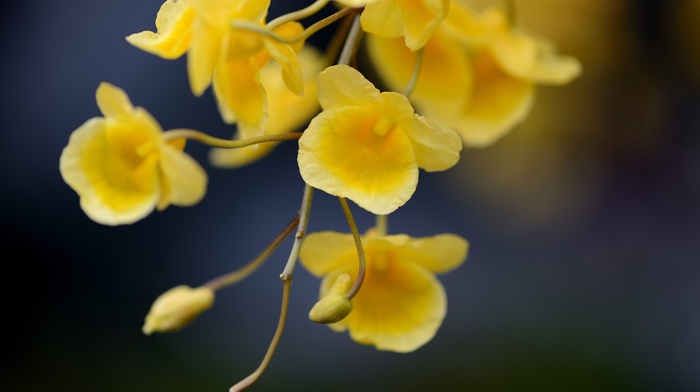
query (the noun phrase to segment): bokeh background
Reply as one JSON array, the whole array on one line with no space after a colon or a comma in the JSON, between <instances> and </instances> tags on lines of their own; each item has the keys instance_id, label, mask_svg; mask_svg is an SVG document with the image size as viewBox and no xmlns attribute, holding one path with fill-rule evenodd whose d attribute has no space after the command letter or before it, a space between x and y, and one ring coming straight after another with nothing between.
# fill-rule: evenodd
<instances>
[{"instance_id":1,"label":"bokeh background","mask_svg":"<svg viewBox=\"0 0 700 392\"><path fill-rule=\"evenodd\" d=\"M470 257L461 268L441 278L449 297L449 314L433 342L409 355L380 352L307 320L307 312L317 298L318 281L299 268L295 274L287 328L268 371L251 391L700 391L700 1L582 0L517 0L519 23L556 41L562 53L577 56L585 67L583 76L567 87L541 88L531 116L502 141L485 150L464 150L459 165L446 173L423 174L414 198L390 218L390 231L426 236L449 231L471 240ZM233 133L220 119L210 92L196 99L188 88L184 60L166 61L132 48L123 37L153 27L160 0L104 2L82 0L28 1L6 4L1 19L0 103L1 252L3 263L3 325L1 383L3 391L170 391L223 391L257 367L276 326L281 292L280 274L290 245L287 241L266 265L246 281L220 292L215 306L187 329L172 335L144 336L139 328L155 296L178 284L197 285L238 267L256 255L290 219L300 204L302 188L293 142L284 145L264 161L233 171L207 167L211 183L205 200L194 208L171 208L128 227L104 227L90 221L80 210L76 194L60 179L57 160L72 131L89 118L99 115L93 93L102 80L126 89L134 103L148 109L165 128L190 127L224 137ZM341 211L333 197L317 192L309 230L347 230ZM297 8L307 2L274 0L272 15ZM187 150L205 164L207 148L191 142ZM354 207L362 231L372 226L372 217ZM323 46L326 37L319 36L311 42ZM489 1L471 1L480 8Z\"/></svg>"}]
</instances>

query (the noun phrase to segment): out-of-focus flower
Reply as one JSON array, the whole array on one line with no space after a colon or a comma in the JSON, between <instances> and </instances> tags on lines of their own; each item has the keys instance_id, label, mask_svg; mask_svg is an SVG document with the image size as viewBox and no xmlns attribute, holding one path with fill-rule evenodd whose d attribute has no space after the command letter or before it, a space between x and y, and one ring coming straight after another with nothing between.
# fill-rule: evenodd
<instances>
[{"instance_id":1,"label":"out-of-focus flower","mask_svg":"<svg viewBox=\"0 0 700 392\"><path fill-rule=\"evenodd\" d=\"M307 45L301 51L298 55L304 74L304 95L298 96L289 90L280 76L280 65L275 62L270 62L261 70L260 77L267 94L268 119L264 134L269 135L290 132L296 130L308 122L312 116L320 110L316 92L316 77L325 65L324 59L316 49ZM269 153L279 142L267 142L236 149L228 149L216 148L212 149L209 158L213 166L232 168L246 165L256 161ZM233 139L239 139L241 135L237 132Z\"/></svg>"},{"instance_id":2,"label":"out-of-focus flower","mask_svg":"<svg viewBox=\"0 0 700 392\"><path fill-rule=\"evenodd\" d=\"M167 0L161 8L156 19L157 33L147 31L131 35L126 39L135 46L167 59L176 58L187 52L189 80L193 93L199 97L213 83L218 106L224 120L229 123L237 122L243 138L263 134L266 120L266 94L260 79L260 70L272 57L280 64L283 79L290 90L299 95L303 94L304 84L300 65L294 49L300 49L302 43L294 47L277 41L260 33L232 26L234 22L243 22L263 29L270 0L241 0L237 1L201 0ZM303 27L294 21L275 28L274 33L287 37L298 35L303 31Z\"/></svg>"},{"instance_id":3,"label":"out-of-focus flower","mask_svg":"<svg viewBox=\"0 0 700 392\"><path fill-rule=\"evenodd\" d=\"M433 123L415 113L405 96L391 92L380 92L356 70L346 65L337 65L328 68L319 74L317 84L319 101L324 111L314 118L300 139L298 161L301 174L307 184L333 195L349 198L365 209L376 214L389 214L404 204L416 190L419 167L427 171L437 171L449 169L458 161L461 144L459 137L450 129Z\"/></svg>"},{"instance_id":4,"label":"out-of-focus flower","mask_svg":"<svg viewBox=\"0 0 700 392\"><path fill-rule=\"evenodd\" d=\"M349 274L342 274L337 276L335 281L330 288L312 308L309 313L309 317L312 321L326 324L338 322L347 316L352 311L352 302L345 296L353 283Z\"/></svg>"},{"instance_id":5,"label":"out-of-focus flower","mask_svg":"<svg viewBox=\"0 0 700 392\"><path fill-rule=\"evenodd\" d=\"M450 7L450 0L377 0L373 1L365 1L365 8L361 16L361 22L363 30L369 33L384 37L389 37L393 38L402 37L405 44L411 51L415 51L423 47L445 18ZM357 1L344 1L347 5L362 3Z\"/></svg>"},{"instance_id":6,"label":"out-of-focus flower","mask_svg":"<svg viewBox=\"0 0 700 392\"><path fill-rule=\"evenodd\" d=\"M79 195L81 207L92 220L102 224L113 225L132 223L148 215L155 208L162 211L169 205L189 206L198 203L206 192L207 178L206 174L196 161L182 151L185 144L184 138L166 142L160 125L142 108L133 106L124 91L108 83L101 83L96 92L97 103L104 117L92 118L73 132L60 157L60 171L63 178Z\"/></svg>"},{"instance_id":7,"label":"out-of-focus flower","mask_svg":"<svg viewBox=\"0 0 700 392\"><path fill-rule=\"evenodd\" d=\"M367 267L363 285L352 301L352 311L343 319L328 326L339 333L348 330L351 338L361 344L374 345L377 349L399 352L409 352L417 349L433 338L445 317L447 306L445 290L434 274L448 272L462 264L467 255L468 242L457 235L445 234L423 238L412 238L406 235L377 236L371 233L362 238ZM303 266L316 276L323 277L319 297L324 298L341 275L348 274L354 279L357 275L358 261L354 240L351 234L328 232L311 233L302 244L300 259Z\"/></svg>"},{"instance_id":8,"label":"out-of-focus flower","mask_svg":"<svg viewBox=\"0 0 700 392\"><path fill-rule=\"evenodd\" d=\"M424 115L448 125L458 132L467 146L482 147L492 144L525 118L533 103L536 83L559 85L567 83L580 74L581 68L579 62L572 57L558 56L550 42L512 27L503 11L497 8L490 8L477 15L461 1L453 1L448 16L425 46L421 71L411 99ZM368 45L371 58L381 76L392 89L402 89L409 80L415 55L405 48L399 40L370 36Z\"/></svg>"},{"instance_id":9,"label":"out-of-focus flower","mask_svg":"<svg viewBox=\"0 0 700 392\"><path fill-rule=\"evenodd\" d=\"M210 308L214 302L215 294L209 287L203 287L193 288L184 285L180 285L173 288L160 295L153 304L145 319L145 323L142 329L145 334L149 335L156 331L161 333L177 331L190 323L202 312Z\"/></svg>"}]
</instances>

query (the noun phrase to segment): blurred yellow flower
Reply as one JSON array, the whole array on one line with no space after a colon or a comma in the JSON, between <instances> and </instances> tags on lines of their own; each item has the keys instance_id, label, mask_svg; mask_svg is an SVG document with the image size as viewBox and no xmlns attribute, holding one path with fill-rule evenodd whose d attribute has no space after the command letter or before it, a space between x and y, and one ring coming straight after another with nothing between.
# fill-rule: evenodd
<instances>
[{"instance_id":1,"label":"blurred yellow flower","mask_svg":"<svg viewBox=\"0 0 700 392\"><path fill-rule=\"evenodd\" d=\"M155 332L174 332L184 327L193 321L198 315L212 306L215 298L214 291L207 287L192 288L185 285L181 285L173 288L160 295L153 304L145 319L145 322L142 328L144 334L149 335Z\"/></svg>"},{"instance_id":2,"label":"blurred yellow flower","mask_svg":"<svg viewBox=\"0 0 700 392\"><path fill-rule=\"evenodd\" d=\"M286 86L297 95L303 94L304 87L301 69L295 50L300 49L302 44L293 47L246 28L236 28L233 23L239 22L261 28L265 27L265 18L271 0L166 0L156 18L157 33L147 31L130 35L126 40L135 46L167 59L176 58L187 52L189 80L193 93L199 97L213 82L214 92L223 119L228 123L236 122L243 137L262 135L267 120L265 90L260 79L260 70L272 57L279 63ZM298 35L303 31L303 27L294 21L275 28L274 33L287 37Z\"/></svg>"},{"instance_id":3,"label":"blurred yellow flower","mask_svg":"<svg viewBox=\"0 0 700 392\"><path fill-rule=\"evenodd\" d=\"M298 162L301 174L307 184L333 195L349 198L363 208L375 214L389 214L405 203L416 190L419 167L427 171L439 171L448 169L458 162L461 143L458 135L450 129L433 123L415 113L405 96L392 92L380 92L356 70L346 65L337 65L328 68L319 74L317 82L319 100L323 111L313 119L299 140Z\"/></svg>"},{"instance_id":4,"label":"blurred yellow flower","mask_svg":"<svg viewBox=\"0 0 700 392\"><path fill-rule=\"evenodd\" d=\"M60 156L60 172L65 182L79 194L82 209L93 220L101 224L115 225L132 223L148 215L155 208L162 210L171 204L182 206L193 205L200 201L206 192L207 175L194 159L182 152L185 144L184 138L166 142L160 125L142 108L133 106L124 91L108 83L101 83L96 92L97 103L104 117L92 118L72 133L68 144Z\"/></svg>"},{"instance_id":5,"label":"blurred yellow flower","mask_svg":"<svg viewBox=\"0 0 700 392\"><path fill-rule=\"evenodd\" d=\"M278 63L271 62L261 69L260 78L267 94L268 119L264 134L269 135L295 131L307 123L320 109L316 92L316 77L325 65L322 55L314 47L306 45L298 55L304 74L304 95L298 96L289 90L280 76L280 67ZM268 142L235 149L215 148L211 150L209 157L211 164L218 167L234 168L249 164L256 161L271 152L278 142ZM241 139L240 133L236 132L233 139Z\"/></svg>"},{"instance_id":6,"label":"blurred yellow flower","mask_svg":"<svg viewBox=\"0 0 700 392\"><path fill-rule=\"evenodd\" d=\"M350 337L358 343L372 345L378 349L399 352L408 352L416 350L434 337L446 314L447 302L444 288L434 275L448 272L460 266L467 257L468 242L457 235L445 234L423 238L412 238L406 235L395 235L381 236L369 234L362 238L367 268L363 285L352 301L352 310L345 318L329 326L337 332L349 331ZM348 273L354 281L357 274L358 262L353 235L331 232L311 233L303 242L300 253L300 260L303 266L316 276L323 277L319 297L324 298L334 285L337 279Z\"/></svg>"},{"instance_id":7,"label":"blurred yellow flower","mask_svg":"<svg viewBox=\"0 0 700 392\"><path fill-rule=\"evenodd\" d=\"M453 1L448 16L425 46L421 71L411 98L421 113L452 128L459 133L466 146L483 147L494 143L525 118L533 103L536 84L562 85L569 82L581 73L581 65L575 58L557 55L552 45L541 38L512 27L503 11L497 8L490 8L477 15L461 1ZM409 80L415 55L405 48L399 40L370 36L368 42L370 57L382 78L393 89L403 88Z\"/></svg>"},{"instance_id":8,"label":"blurred yellow flower","mask_svg":"<svg viewBox=\"0 0 700 392\"><path fill-rule=\"evenodd\" d=\"M450 0L377 0L368 2L361 16L361 22L363 30L369 33L384 37L403 37L405 45L412 51L416 51L425 45L428 40L445 18L450 7Z\"/></svg>"}]
</instances>

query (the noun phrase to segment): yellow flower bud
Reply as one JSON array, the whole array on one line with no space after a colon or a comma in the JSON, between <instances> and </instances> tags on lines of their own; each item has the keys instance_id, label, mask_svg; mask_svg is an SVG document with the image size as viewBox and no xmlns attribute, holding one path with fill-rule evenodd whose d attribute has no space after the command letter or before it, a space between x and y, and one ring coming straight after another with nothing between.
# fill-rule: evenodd
<instances>
[{"instance_id":1,"label":"yellow flower bud","mask_svg":"<svg viewBox=\"0 0 700 392\"><path fill-rule=\"evenodd\" d=\"M313 321L319 323L328 324L338 322L347 316L352 311L352 302L344 296L349 290L351 283L351 278L349 274L345 273L337 277L332 287L325 296L318 301L309 312L309 318Z\"/></svg>"},{"instance_id":2,"label":"yellow flower bud","mask_svg":"<svg viewBox=\"0 0 700 392\"><path fill-rule=\"evenodd\" d=\"M169 290L159 296L153 304L148 314L145 319L145 323L142 329L145 335L149 335L154 332L173 332L187 325L195 319L199 314L212 306L215 296L213 290L207 287L192 288L184 285L180 285Z\"/></svg>"}]
</instances>

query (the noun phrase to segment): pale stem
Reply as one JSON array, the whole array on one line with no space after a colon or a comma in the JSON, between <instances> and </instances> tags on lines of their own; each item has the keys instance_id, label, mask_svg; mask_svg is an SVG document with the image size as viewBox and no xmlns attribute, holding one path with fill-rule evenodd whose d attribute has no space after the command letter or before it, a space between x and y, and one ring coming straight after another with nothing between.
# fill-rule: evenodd
<instances>
[{"instance_id":1,"label":"pale stem","mask_svg":"<svg viewBox=\"0 0 700 392\"><path fill-rule=\"evenodd\" d=\"M349 291L344 296L350 301L359 291L365 278L366 267L365 256L360 235L346 199L343 197L338 197L342 208L354 239L355 244L358 256L359 265L358 272L356 279Z\"/></svg>"},{"instance_id":2,"label":"pale stem","mask_svg":"<svg viewBox=\"0 0 700 392\"><path fill-rule=\"evenodd\" d=\"M317 13L331 1L329 0L318 0L306 8L289 13L278 17L268 23L267 26L271 31L278 27L288 22L303 19Z\"/></svg>"},{"instance_id":3,"label":"pale stem","mask_svg":"<svg viewBox=\"0 0 700 392\"><path fill-rule=\"evenodd\" d=\"M258 368L248 376L230 388L229 392L238 392L253 384L262 375L269 363L277 347L284 329L288 310L290 292L290 288L292 281L291 277L283 281L283 292L281 310L277 328L264 357Z\"/></svg>"},{"instance_id":4,"label":"pale stem","mask_svg":"<svg viewBox=\"0 0 700 392\"><path fill-rule=\"evenodd\" d=\"M376 215L376 221L375 225L376 233L379 236L386 236L388 232L388 215Z\"/></svg>"},{"instance_id":5,"label":"pale stem","mask_svg":"<svg viewBox=\"0 0 700 392\"><path fill-rule=\"evenodd\" d=\"M300 221L298 227L289 257L283 271L279 278L285 281L291 279L293 271L296 265L298 258L300 247L307 229L310 212L313 193L314 188L305 183L305 185L301 208L299 212Z\"/></svg>"},{"instance_id":6,"label":"pale stem","mask_svg":"<svg viewBox=\"0 0 700 392\"><path fill-rule=\"evenodd\" d=\"M409 97L412 92L415 88L420 72L424 55L424 48L420 48L415 54L415 58L414 65L409 81L404 91L403 96Z\"/></svg>"},{"instance_id":7,"label":"pale stem","mask_svg":"<svg viewBox=\"0 0 700 392\"><path fill-rule=\"evenodd\" d=\"M338 64L350 65L350 62L354 55L357 49L360 40L359 39L362 32L361 28L360 19L359 15L355 15L351 28L340 55L338 62Z\"/></svg>"},{"instance_id":8,"label":"pale stem","mask_svg":"<svg viewBox=\"0 0 700 392\"><path fill-rule=\"evenodd\" d=\"M511 28L515 26L517 22L517 12L515 2L515 0L506 0L506 9L508 20L510 24Z\"/></svg>"},{"instance_id":9,"label":"pale stem","mask_svg":"<svg viewBox=\"0 0 700 392\"><path fill-rule=\"evenodd\" d=\"M274 240L254 259L240 269L213 279L203 285L215 291L234 284L246 278L261 266L272 254L277 248L289 235L298 225L300 220L299 213L294 218Z\"/></svg>"},{"instance_id":10,"label":"pale stem","mask_svg":"<svg viewBox=\"0 0 700 392\"><path fill-rule=\"evenodd\" d=\"M288 44L293 44L305 40L320 30L337 21L348 14L358 11L360 9L346 7L327 17L311 25L298 35L290 37L281 36L275 33L268 28L265 28L256 23L245 20L235 20L230 24L231 28L254 32L265 36L278 42Z\"/></svg>"},{"instance_id":11,"label":"pale stem","mask_svg":"<svg viewBox=\"0 0 700 392\"><path fill-rule=\"evenodd\" d=\"M231 149L244 147L260 143L294 140L298 140L302 134L301 132L284 133L280 134L265 135L244 139L224 139L213 137L202 132L190 129L174 129L163 133L163 136L166 141L181 138L185 138L190 140L194 140L213 147L226 148Z\"/></svg>"}]
</instances>

